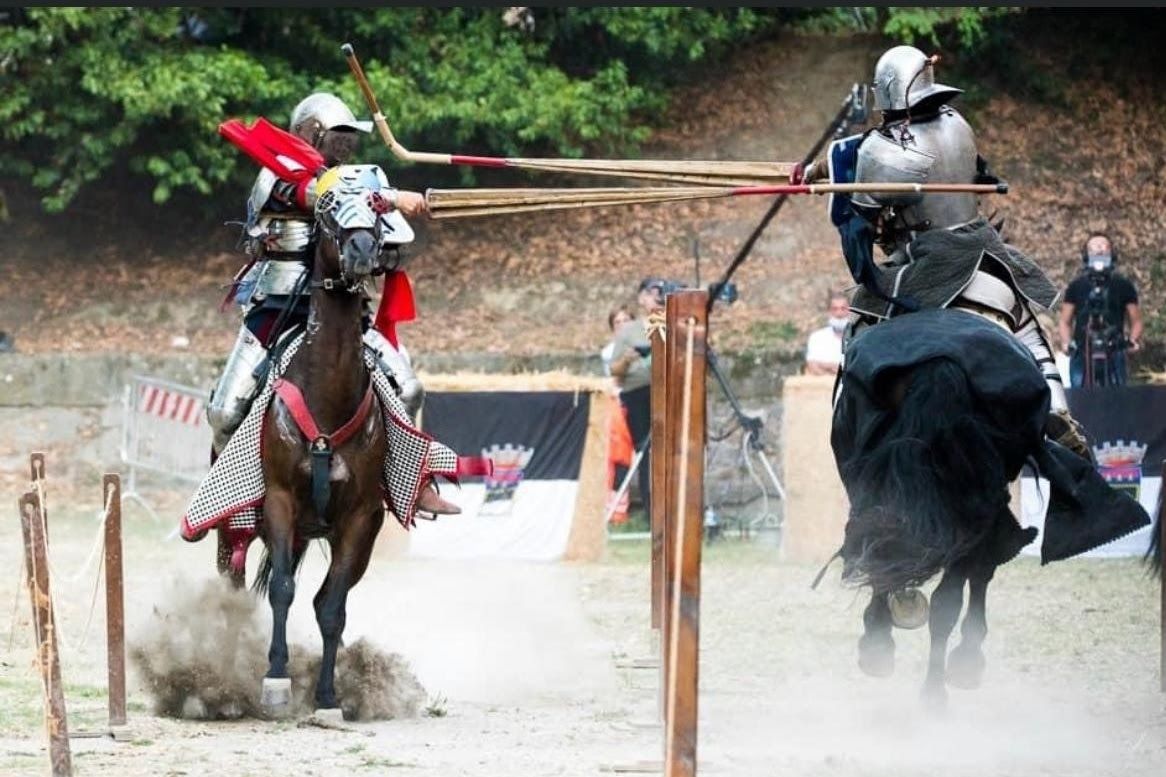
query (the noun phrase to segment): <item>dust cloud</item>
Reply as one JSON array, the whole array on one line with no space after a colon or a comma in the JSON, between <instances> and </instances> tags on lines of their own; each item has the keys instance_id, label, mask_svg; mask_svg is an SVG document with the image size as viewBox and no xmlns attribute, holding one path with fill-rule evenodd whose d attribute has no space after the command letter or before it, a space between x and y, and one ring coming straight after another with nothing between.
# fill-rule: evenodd
<instances>
[{"instance_id":1,"label":"dust cloud","mask_svg":"<svg viewBox=\"0 0 1166 777\"><path fill-rule=\"evenodd\" d=\"M155 714L166 717L207 720L266 717L260 703L261 680L266 671L270 632L270 615L266 602L247 590L234 590L226 580L216 578L198 583L173 581L143 625L128 640L128 656L153 704ZM380 649L365 639L341 648L337 659L336 689L346 720L370 721L418 716L428 696L403 657ZM292 679L292 714L305 715L313 712L315 686L321 660L319 641L311 647L292 643L289 634L289 674Z\"/></svg>"}]
</instances>

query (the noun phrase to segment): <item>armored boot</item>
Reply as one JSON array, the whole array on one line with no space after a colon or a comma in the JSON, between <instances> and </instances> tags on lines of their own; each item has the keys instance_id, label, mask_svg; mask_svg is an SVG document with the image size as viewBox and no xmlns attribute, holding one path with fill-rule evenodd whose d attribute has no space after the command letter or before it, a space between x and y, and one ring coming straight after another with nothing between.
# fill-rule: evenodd
<instances>
[{"instance_id":1,"label":"armored boot","mask_svg":"<svg viewBox=\"0 0 1166 777\"><path fill-rule=\"evenodd\" d=\"M1029 312L1015 335L1030 351L1036 359L1050 390L1050 410L1045 429L1046 436L1089 461L1095 460L1080 424L1072 416L1069 410L1066 393L1046 338L1036 318Z\"/></svg>"},{"instance_id":2,"label":"armored boot","mask_svg":"<svg viewBox=\"0 0 1166 777\"><path fill-rule=\"evenodd\" d=\"M396 387L400 398L414 421L423 404L424 389L412 368L410 362L402 352L396 348L375 328L369 327L363 335L364 345L373 352L380 369L388 375Z\"/></svg>"},{"instance_id":3,"label":"armored boot","mask_svg":"<svg viewBox=\"0 0 1166 777\"><path fill-rule=\"evenodd\" d=\"M1046 421L1045 434L1051 439L1090 461L1096 463L1094 456L1085 436L1083 428L1077 420L1073 418L1068 408L1067 399L1063 385L1059 379L1048 379L1051 396L1050 412Z\"/></svg>"},{"instance_id":4,"label":"armored boot","mask_svg":"<svg viewBox=\"0 0 1166 777\"><path fill-rule=\"evenodd\" d=\"M261 387L261 380L268 354L259 341L246 326L242 326L222 374L207 405L207 420L213 431L213 444L215 455L221 454L230 438L246 416Z\"/></svg>"},{"instance_id":5,"label":"armored boot","mask_svg":"<svg viewBox=\"0 0 1166 777\"><path fill-rule=\"evenodd\" d=\"M416 504L417 510L435 515L449 515L461 513L461 508L440 496L431 477L421 488Z\"/></svg>"}]
</instances>

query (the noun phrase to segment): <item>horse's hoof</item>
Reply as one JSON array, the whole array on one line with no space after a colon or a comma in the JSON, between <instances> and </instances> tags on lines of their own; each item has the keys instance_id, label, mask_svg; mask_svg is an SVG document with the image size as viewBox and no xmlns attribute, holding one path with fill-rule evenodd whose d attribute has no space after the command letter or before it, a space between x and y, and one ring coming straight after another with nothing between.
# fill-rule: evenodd
<instances>
[{"instance_id":1,"label":"horse's hoof","mask_svg":"<svg viewBox=\"0 0 1166 777\"><path fill-rule=\"evenodd\" d=\"M207 708L204 702L197 696L187 696L183 703L181 717L187 720L201 720L207 718Z\"/></svg>"},{"instance_id":2,"label":"horse's hoof","mask_svg":"<svg viewBox=\"0 0 1166 777\"><path fill-rule=\"evenodd\" d=\"M930 712L938 714L946 712L948 696L946 689L942 682L934 682L929 679L925 683L921 693L921 699L925 708Z\"/></svg>"},{"instance_id":3,"label":"horse's hoof","mask_svg":"<svg viewBox=\"0 0 1166 777\"><path fill-rule=\"evenodd\" d=\"M332 707L330 708L318 708L313 712L312 717L316 725L327 727L341 727L344 723L344 717L341 707Z\"/></svg>"},{"instance_id":4,"label":"horse's hoof","mask_svg":"<svg viewBox=\"0 0 1166 777\"><path fill-rule=\"evenodd\" d=\"M894 671L894 644L888 640L876 642L870 640L864 635L859 641L859 650L858 663L861 670L870 677L884 678L891 676Z\"/></svg>"},{"instance_id":5,"label":"horse's hoof","mask_svg":"<svg viewBox=\"0 0 1166 777\"><path fill-rule=\"evenodd\" d=\"M227 720L235 720L243 717L245 711L242 705L236 701L230 701L220 708L219 713L220 717Z\"/></svg>"},{"instance_id":6,"label":"horse's hoof","mask_svg":"<svg viewBox=\"0 0 1166 777\"><path fill-rule=\"evenodd\" d=\"M965 690L972 690L980 687L986 664L984 656L981 650L977 648L965 648L961 645L952 650L948 658L946 670L946 680L948 685Z\"/></svg>"},{"instance_id":7,"label":"horse's hoof","mask_svg":"<svg viewBox=\"0 0 1166 777\"><path fill-rule=\"evenodd\" d=\"M888 604L893 625L898 628L907 630L919 628L927 623L929 619L929 608L927 596L917 588L909 588L900 591L892 592L888 597Z\"/></svg>"},{"instance_id":8,"label":"horse's hoof","mask_svg":"<svg viewBox=\"0 0 1166 777\"><path fill-rule=\"evenodd\" d=\"M268 678L264 677L262 681L261 692L261 706L265 714L270 717L277 718L288 717L291 712L291 678Z\"/></svg>"}]
</instances>

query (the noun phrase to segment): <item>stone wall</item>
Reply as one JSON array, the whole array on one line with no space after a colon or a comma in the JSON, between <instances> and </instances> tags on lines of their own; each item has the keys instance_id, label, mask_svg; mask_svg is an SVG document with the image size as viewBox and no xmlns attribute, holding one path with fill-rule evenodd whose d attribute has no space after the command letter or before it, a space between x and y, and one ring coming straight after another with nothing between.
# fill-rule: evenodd
<instances>
[{"instance_id":1,"label":"stone wall","mask_svg":"<svg viewBox=\"0 0 1166 777\"><path fill-rule=\"evenodd\" d=\"M0 454L0 463L18 467L25 450L70 439L71 467L99 470L117 467L121 428L121 404L127 381L137 373L209 390L226 359L182 354L155 357L129 354L36 354L0 353L0 415L6 428L20 431L20 445L13 445L12 459ZM773 529L781 520L783 506L766 471L766 461L784 486L781 468L782 383L787 376L797 374L801 366L801 351L788 350L721 355L718 362L730 391L747 415L761 418L762 452L742 445L743 435L728 397L711 373L708 386L710 430L707 483L709 504L728 528L762 522ZM601 375L602 368L597 354L551 354L512 356L484 353L453 354L431 353L416 357L418 371L430 374L478 373L511 374L562 371L576 375Z\"/></svg>"}]
</instances>

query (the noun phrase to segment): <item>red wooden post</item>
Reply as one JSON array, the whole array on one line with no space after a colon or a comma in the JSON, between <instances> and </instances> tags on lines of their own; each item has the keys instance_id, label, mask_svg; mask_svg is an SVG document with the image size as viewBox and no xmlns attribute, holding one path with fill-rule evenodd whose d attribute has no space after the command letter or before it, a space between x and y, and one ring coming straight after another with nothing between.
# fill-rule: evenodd
<instances>
[{"instance_id":1,"label":"red wooden post","mask_svg":"<svg viewBox=\"0 0 1166 777\"><path fill-rule=\"evenodd\" d=\"M116 474L106 474L103 479L106 515L105 522L105 544L106 610L108 685L109 722L110 726L126 725L126 682L125 659L121 511L121 494L120 477Z\"/></svg>"},{"instance_id":2,"label":"red wooden post","mask_svg":"<svg viewBox=\"0 0 1166 777\"><path fill-rule=\"evenodd\" d=\"M42 680L46 707L45 721L48 735L51 773L54 777L64 777L72 774L71 760L64 693L61 678L54 617L49 582L49 572L44 530L45 525L38 495L29 491L19 502L27 575L37 646L37 661Z\"/></svg>"}]
</instances>

